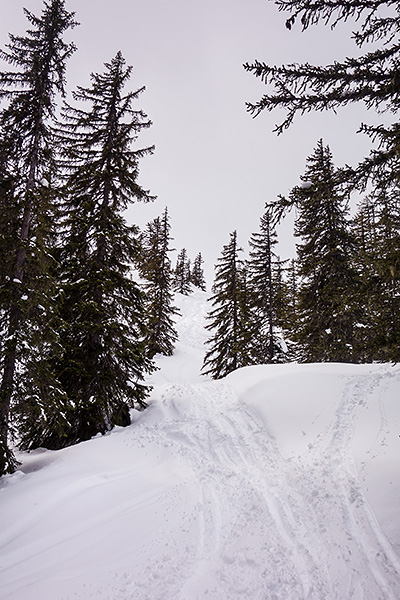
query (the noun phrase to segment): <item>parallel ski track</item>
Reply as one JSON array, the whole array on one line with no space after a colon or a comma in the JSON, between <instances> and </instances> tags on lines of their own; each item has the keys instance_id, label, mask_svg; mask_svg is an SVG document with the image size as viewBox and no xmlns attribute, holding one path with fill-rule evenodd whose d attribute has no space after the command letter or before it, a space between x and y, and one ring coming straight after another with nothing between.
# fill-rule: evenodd
<instances>
[{"instance_id":1,"label":"parallel ski track","mask_svg":"<svg viewBox=\"0 0 400 600\"><path fill-rule=\"evenodd\" d=\"M353 430L354 410L371 387L380 384L379 375L352 377L345 387L331 431L312 447L306 462L283 458L276 442L255 415L241 405L226 382L210 382L202 384L171 384L164 392L164 401L176 405L178 411L181 400L193 399L183 421L166 423L162 433L177 446L182 458L193 466L198 484L200 497L197 513L198 542L188 559L190 564L181 586L179 600L199 600L207 597L217 600L248 598L255 600L397 600L400 596L400 565L396 556L381 530L357 480L356 469L347 471L352 459L350 444ZM334 523L337 536L330 536Z\"/></svg>"}]
</instances>

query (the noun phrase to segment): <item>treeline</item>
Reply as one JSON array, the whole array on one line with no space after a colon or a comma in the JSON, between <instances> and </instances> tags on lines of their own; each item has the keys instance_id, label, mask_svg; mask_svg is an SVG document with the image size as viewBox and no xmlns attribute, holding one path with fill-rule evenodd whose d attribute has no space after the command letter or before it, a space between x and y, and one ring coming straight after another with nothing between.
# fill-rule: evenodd
<instances>
[{"instance_id":1,"label":"treeline","mask_svg":"<svg viewBox=\"0 0 400 600\"><path fill-rule=\"evenodd\" d=\"M152 358L157 354L168 356L172 355L177 337L177 333L174 327L174 317L180 313L173 303L174 293L189 295L196 288L205 291L206 285L202 266L204 262L200 251L196 257L192 266L185 247L178 254L175 268L172 267L170 254L174 249L170 247L172 240L170 233L171 226L167 207L163 214L148 223L140 237L140 250L136 264L139 273L143 279L143 287L146 297L145 309L146 317L146 348L148 355Z\"/></svg>"},{"instance_id":2,"label":"treeline","mask_svg":"<svg viewBox=\"0 0 400 600\"><path fill-rule=\"evenodd\" d=\"M240 366L291 361L310 362L345 362L400 361L400 190L398 185L387 186L379 180L359 204L355 215L350 219L348 189L341 180L340 170L335 168L330 148L320 140L307 162L301 185L293 189L287 198L282 197L269 205L261 218L259 231L251 236L249 258L244 260L237 239L237 231L233 232L218 261L211 299L213 307L208 316L208 329L212 332L204 364L204 372L219 379ZM280 260L276 253L277 236L275 227L292 207L296 211L294 233L298 240L295 259Z\"/></svg>"},{"instance_id":3,"label":"treeline","mask_svg":"<svg viewBox=\"0 0 400 600\"><path fill-rule=\"evenodd\" d=\"M128 225L123 216L129 203L135 201L149 202L155 198L138 183L140 159L153 152L154 147L136 148L136 141L141 131L151 125L145 113L134 106L144 88L130 92L128 85L132 72L120 52L105 65L103 73L92 73L88 87L78 87L69 103L58 104L58 98L65 96L66 64L76 47L63 41L65 33L76 26L74 14L66 10L64 0L48 0L39 18L25 9L30 26L25 36L10 35L10 42L0 56L11 68L0 74L0 203L0 475L13 472L17 465L10 438L22 449L42 447L56 449L84 440L130 421L129 408L144 407L148 390L144 379L154 368L153 355L158 352L171 354L176 337L173 322L172 290L183 284L182 276L172 269L168 257L170 228L167 211L141 233L138 227ZM185 270L184 285L204 286L200 254L189 271L186 256L180 258Z\"/></svg>"}]
</instances>

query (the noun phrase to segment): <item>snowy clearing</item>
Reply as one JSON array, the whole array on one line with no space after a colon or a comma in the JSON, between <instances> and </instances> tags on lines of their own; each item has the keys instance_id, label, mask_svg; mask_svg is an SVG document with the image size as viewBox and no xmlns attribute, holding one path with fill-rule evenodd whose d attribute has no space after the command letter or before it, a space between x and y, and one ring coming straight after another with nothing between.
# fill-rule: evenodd
<instances>
[{"instance_id":1,"label":"snowy clearing","mask_svg":"<svg viewBox=\"0 0 400 600\"><path fill-rule=\"evenodd\" d=\"M157 359L161 369L150 378L154 387L149 410L134 414L134 425L58 452L40 450L18 456L23 463L19 471L0 480L0 600L289 600L398 600L400 596L400 525L398 515L400 492L400 366L327 364L259 366L239 370L219 382L210 381L199 375L204 353L206 294L197 291L193 296L176 298L182 313L177 326L180 338L174 357Z\"/></svg>"}]
</instances>

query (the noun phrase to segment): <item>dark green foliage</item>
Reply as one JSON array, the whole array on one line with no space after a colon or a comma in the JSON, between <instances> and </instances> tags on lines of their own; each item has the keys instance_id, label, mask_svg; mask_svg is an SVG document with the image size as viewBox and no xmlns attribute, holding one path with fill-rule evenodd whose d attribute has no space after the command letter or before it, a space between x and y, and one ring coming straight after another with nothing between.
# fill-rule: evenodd
<instances>
[{"instance_id":1,"label":"dark green foliage","mask_svg":"<svg viewBox=\"0 0 400 600\"><path fill-rule=\"evenodd\" d=\"M184 247L179 253L177 259L176 265L174 271L174 276L173 283L175 291L184 295L189 295L191 292L191 267L190 260L187 255L187 251Z\"/></svg>"},{"instance_id":2,"label":"dark green foliage","mask_svg":"<svg viewBox=\"0 0 400 600\"><path fill-rule=\"evenodd\" d=\"M26 260L27 269L24 276L24 293L21 297L20 309L24 320L24 328L18 335L20 350L18 356L18 367L15 379L14 410L18 432L20 449L28 449L46 445L45 441L52 430L63 432L68 428L68 411L69 401L58 378L56 364L62 354L62 342L59 337L62 330L62 322L59 311L61 291L58 279L58 266L55 247L56 241L53 229L57 227L58 212L55 208L55 193L50 187L42 186L40 191L42 210L41 218L35 225L35 234L30 244L30 250Z\"/></svg>"},{"instance_id":3,"label":"dark green foliage","mask_svg":"<svg viewBox=\"0 0 400 600\"><path fill-rule=\"evenodd\" d=\"M92 87L79 89L74 95L76 102L88 103L88 108L65 105L58 134L62 150L61 163L68 174L65 184L65 223L64 248L61 254L62 276L64 290L62 308L65 330L63 335L64 353L59 365L60 379L73 407L70 417L71 427L64 437L53 436L49 444L54 448L89 438L99 432L103 433L116 425L126 425L130 422L129 407L144 406L147 391L142 377L153 368L145 353L146 334L143 293L131 277L131 266L138 254L137 228L127 226L123 213L132 199L148 201L153 198L137 184L139 158L152 152L152 148L133 150L132 145L141 129L151 125L142 111L134 111L131 106L142 91L123 93L133 68L127 66L119 52L101 74L92 74Z\"/></svg>"},{"instance_id":4,"label":"dark green foliage","mask_svg":"<svg viewBox=\"0 0 400 600\"><path fill-rule=\"evenodd\" d=\"M277 299L278 321L279 325L282 329L286 345L286 360L296 360L296 345L293 339L299 324L298 305L298 293L299 281L297 263L296 259L291 259L284 267L280 269L279 290L278 301Z\"/></svg>"},{"instance_id":5,"label":"dark green foliage","mask_svg":"<svg viewBox=\"0 0 400 600\"><path fill-rule=\"evenodd\" d=\"M237 234L235 230L231 235L229 244L225 246L216 266L216 273L210 300L213 307L207 317L210 323L205 327L214 334L207 342L210 347L204 358L203 373L215 379L221 378L238 368L250 364L250 357L248 349L248 338L246 330L246 311L245 292L246 288L243 273L243 264L238 255L243 250L237 246Z\"/></svg>"},{"instance_id":6,"label":"dark green foliage","mask_svg":"<svg viewBox=\"0 0 400 600\"><path fill-rule=\"evenodd\" d=\"M155 219L148 224L141 238L141 258L139 264L139 270L145 281L144 286L146 293L146 326L147 330L146 343L147 354L152 358L156 354L162 354L168 356L173 355L174 345L178 337L174 325L173 317L179 313L178 309L173 306L172 277L171 262L169 256L170 250L170 225L167 207L162 216Z\"/></svg>"},{"instance_id":7,"label":"dark green foliage","mask_svg":"<svg viewBox=\"0 0 400 600\"><path fill-rule=\"evenodd\" d=\"M381 224L375 233L376 243L364 249L364 240L372 223L364 209L358 217L359 250L357 264L362 285L358 293L358 307L364 306L364 315L359 317L354 342L359 360L398 360L398 272L396 254L399 248L393 225L397 218L398 209L390 199L398 197L400 162L400 128L397 115L400 107L399 81L400 47L398 41L400 30L400 3L393 0L386 1L364 0L353 2L342 0L335 2L309 2L305 0L276 0L279 10L289 13L286 24L290 30L299 21L303 30L321 22L334 28L342 21L354 20L353 38L357 48L357 56L325 66L307 64L294 64L274 66L258 61L245 65L245 69L251 72L267 86L267 92L258 102L248 105L248 110L255 116L264 110L272 111L275 107L286 109L286 116L276 130L279 134L290 126L296 114L325 110L334 111L351 103L362 103L367 109L386 113L384 123L377 126L361 124L360 130L368 135L375 147L355 168L345 167L335 173L336 182L345 184L349 190L356 188L364 190L369 182L374 191L370 198L370 204L376 204L376 224ZM287 208L281 199L276 217L280 217ZM349 288L350 298L354 294Z\"/></svg>"},{"instance_id":8,"label":"dark green foliage","mask_svg":"<svg viewBox=\"0 0 400 600\"><path fill-rule=\"evenodd\" d=\"M203 258L201 253L198 253L193 263L192 270L190 276L190 282L196 287L202 290L202 291L206 291L206 284L203 270L202 266L204 262Z\"/></svg>"},{"instance_id":9,"label":"dark green foliage","mask_svg":"<svg viewBox=\"0 0 400 600\"><path fill-rule=\"evenodd\" d=\"M1 182L0 201L7 209L0 216L0 231L7 232L1 243L6 259L1 269L0 312L1 326L2 377L0 391L0 445L6 449L10 404L16 405L18 417L23 423L36 419L29 410L34 402L48 408L57 421L60 406L57 397L62 394L52 368L51 361L58 351L58 339L54 327L57 317L54 298L57 294L54 276L54 221L57 217L57 207L50 182L54 174L54 148L50 124L54 115L56 94L64 91L65 64L75 47L63 42L63 33L75 25L73 14L66 11L63 0L45 2L41 17L24 11L32 27L24 37L11 35L7 51L0 51L0 57L12 66L12 71L0 74L0 98L6 101L0 116L0 158L2 174L6 178ZM6 451L7 459L0 458L0 474L12 470L15 466L10 452ZM48 391L57 390L55 394Z\"/></svg>"},{"instance_id":10,"label":"dark green foliage","mask_svg":"<svg viewBox=\"0 0 400 600\"><path fill-rule=\"evenodd\" d=\"M271 212L268 207L265 213L260 220L260 231L251 235L250 243L250 257L247 264L249 296L248 300L250 316L247 320L248 324L247 329L252 331L249 337L249 350L254 364L272 363L285 361L281 338L278 334L278 328L282 290L281 289L281 276L280 265L273 251L274 246L277 242L277 236L271 222Z\"/></svg>"},{"instance_id":11,"label":"dark green foliage","mask_svg":"<svg viewBox=\"0 0 400 600\"><path fill-rule=\"evenodd\" d=\"M298 295L298 316L294 338L298 344L300 360L309 362L320 361L352 362L357 360L354 330L359 317L359 312L354 302L358 285L356 274L352 264L352 258L354 254L354 242L350 233L347 218L347 200L335 184L333 160L329 147L324 145L320 139L313 154L308 158L306 171L302 179L305 183L305 187L295 187L290 194L290 202L296 205L298 214L295 225L295 233L301 240L297 246L299 274L301 278Z\"/></svg>"},{"instance_id":12,"label":"dark green foliage","mask_svg":"<svg viewBox=\"0 0 400 600\"><path fill-rule=\"evenodd\" d=\"M10 167L5 140L1 135L0 156L0 212L1 216L0 221L0 254L1 258L0 265L0 290L4 290L4 285L12 270L15 260L15 245L14 240L17 235L18 227L17 219L18 215L18 206L15 197L18 178L18 174L12 171ZM4 306L3 300L0 300L1 306Z\"/></svg>"},{"instance_id":13,"label":"dark green foliage","mask_svg":"<svg viewBox=\"0 0 400 600\"><path fill-rule=\"evenodd\" d=\"M400 30L399 2L392 0L362 0L355 2L340 0L333 2L310 2L306 0L275 0L279 10L290 13L285 25L290 29L299 21L303 30L320 22L333 28L341 21L354 20L353 38L359 50L373 42L378 42L374 50L369 47L364 53L357 52L356 58L347 58L341 63L337 61L328 66L315 66L307 63L272 66L260 61L245 65L245 69L251 72L268 87L268 92L258 102L248 105L248 110L255 116L265 109L283 108L287 110L287 116L276 129L280 133L290 126L296 114L301 114L315 110L332 110L359 101L368 108L397 115L400 105L400 96L398 90L400 48L398 41ZM396 115L392 124L373 127L362 125L361 129L380 144L355 170L347 168L342 171L341 178L353 185L365 185L369 177L387 184L397 180L399 169L399 156L400 130Z\"/></svg>"},{"instance_id":14,"label":"dark green foliage","mask_svg":"<svg viewBox=\"0 0 400 600\"><path fill-rule=\"evenodd\" d=\"M358 334L364 360L394 361L398 362L400 358L400 207L398 190L393 189L389 191L378 187L360 205L354 221L354 229L357 240L356 264L361 282L359 303L363 308L362 326Z\"/></svg>"}]
</instances>

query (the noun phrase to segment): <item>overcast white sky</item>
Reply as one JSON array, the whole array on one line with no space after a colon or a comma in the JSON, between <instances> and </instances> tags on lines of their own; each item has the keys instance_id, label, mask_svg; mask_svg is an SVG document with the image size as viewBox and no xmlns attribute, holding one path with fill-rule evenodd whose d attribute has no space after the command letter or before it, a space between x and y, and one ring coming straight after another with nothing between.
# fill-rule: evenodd
<instances>
[{"instance_id":1,"label":"overcast white sky","mask_svg":"<svg viewBox=\"0 0 400 600\"><path fill-rule=\"evenodd\" d=\"M140 182L159 198L151 205L134 204L129 213L129 220L142 226L169 206L175 248L186 247L191 258L201 251L206 261L205 268L209 286L212 282L214 264L231 232L237 228L240 243L245 247L251 232L256 231L266 202L288 192L298 181L304 170L306 160L321 137L330 145L336 164L353 163L369 149L369 141L356 133L361 120L372 121L358 105L337 114L327 113L299 118L289 131L278 137L271 130L280 119L278 113L264 114L253 120L245 109L245 101L255 101L264 93L264 85L241 67L243 63L259 59L271 64L306 61L323 64L355 54L349 27L340 27L333 33L326 27L321 26L301 34L298 28L289 32L285 27L285 14L279 13L274 3L267 0L85 0L66 0L67 9L76 12L76 19L82 24L69 34L79 48L67 67L68 89L88 85L90 72L102 72L104 62L109 62L119 49L134 69L131 81L132 89L147 86L136 107L145 110L154 125L139 138L139 146L156 144L155 154L142 160ZM22 6L39 15L42 8L42 0L0 0L0 44L3 49L8 39L8 32L23 34L27 26ZM284 259L291 251L290 226L281 228L281 252Z\"/></svg>"}]
</instances>

